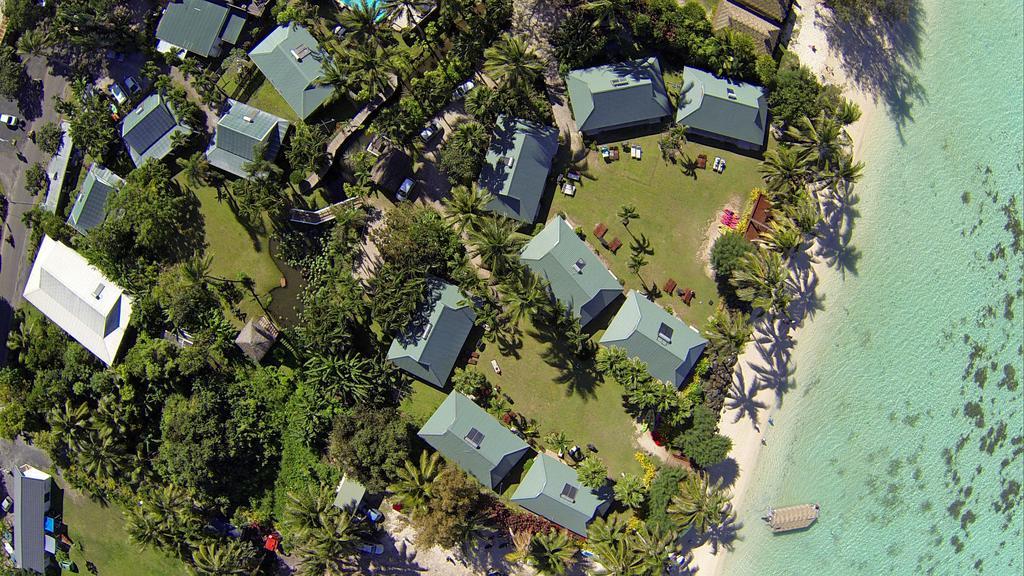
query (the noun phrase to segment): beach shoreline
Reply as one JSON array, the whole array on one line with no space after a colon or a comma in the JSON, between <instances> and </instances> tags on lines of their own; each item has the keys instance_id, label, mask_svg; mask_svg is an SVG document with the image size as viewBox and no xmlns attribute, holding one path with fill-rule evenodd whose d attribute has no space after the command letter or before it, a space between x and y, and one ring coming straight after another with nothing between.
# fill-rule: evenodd
<instances>
[{"instance_id":1,"label":"beach shoreline","mask_svg":"<svg viewBox=\"0 0 1024 576\"><path fill-rule=\"evenodd\" d=\"M799 19L788 47L821 81L840 86L845 97L859 105L862 118L847 128L853 142L854 158L861 159L865 156L867 130L884 112L881 103L862 90L844 74L840 55L832 50L820 18L828 9L819 5L819 0L809 0L801 7L795 7ZM736 408L725 407L721 415L720 432L732 439L733 447L730 456L736 467L735 480L729 488L733 495L732 507L734 511L743 509L746 504L751 476L761 455L762 442L780 403L776 391L769 386L760 386L752 401L766 407L757 411L754 418ZM784 325L779 321L765 317L755 323L753 339L738 359L734 380L745 386L754 386L764 373L786 373L784 354L765 354L780 337L792 343L798 341L814 320L801 317L798 311L792 325ZM723 574L726 551L718 550L709 542L693 549L691 566L704 576L718 576ZM816 247L812 245L805 263L818 279L837 273L825 263L814 259ZM746 530L761 530L761 526L745 526ZM801 301L804 295L797 293L795 300Z\"/></svg>"}]
</instances>

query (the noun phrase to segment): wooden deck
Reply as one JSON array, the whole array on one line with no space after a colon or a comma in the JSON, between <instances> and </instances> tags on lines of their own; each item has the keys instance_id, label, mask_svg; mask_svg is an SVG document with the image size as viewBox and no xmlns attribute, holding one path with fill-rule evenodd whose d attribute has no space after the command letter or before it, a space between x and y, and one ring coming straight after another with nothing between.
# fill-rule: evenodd
<instances>
[{"instance_id":1,"label":"wooden deck","mask_svg":"<svg viewBox=\"0 0 1024 576\"><path fill-rule=\"evenodd\" d=\"M350 198L319 210L313 211L293 208L290 212L290 222L297 223L315 225L322 224L335 219L335 208L359 201L359 198Z\"/></svg>"},{"instance_id":2,"label":"wooden deck","mask_svg":"<svg viewBox=\"0 0 1024 576\"><path fill-rule=\"evenodd\" d=\"M764 518L771 529L775 532L784 532L806 528L815 522L819 516L820 508L818 504L804 504L800 505L781 508L770 508L767 514Z\"/></svg>"}]
</instances>

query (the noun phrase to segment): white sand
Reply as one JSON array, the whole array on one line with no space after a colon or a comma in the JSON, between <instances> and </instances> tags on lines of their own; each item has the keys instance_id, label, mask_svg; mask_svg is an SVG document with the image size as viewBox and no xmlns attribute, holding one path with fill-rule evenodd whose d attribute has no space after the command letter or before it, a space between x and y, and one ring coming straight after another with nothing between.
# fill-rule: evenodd
<instances>
[{"instance_id":1,"label":"white sand","mask_svg":"<svg viewBox=\"0 0 1024 576\"><path fill-rule=\"evenodd\" d=\"M860 157L863 153L863 141L866 128L881 109L878 103L846 78L839 56L830 49L824 29L819 26L817 14L828 9L818 6L818 0L805 0L803 8L793 5L800 15L796 30L788 48L798 54L802 63L812 70L821 80L842 87L847 98L857 103L862 111L862 118L848 129L855 146L855 156ZM739 474L732 488L734 510L741 510L744 506L751 472L756 466L761 450L762 433L768 426L767 421L777 409L775 391L768 387L761 387L754 399L766 408L758 411L756 425L746 413L736 421L736 410L727 407L722 414L720 432L733 439L733 449L730 455L738 464ZM771 366L772 362L763 357L762 350L769 346L776 330L765 320L755 326L754 341L740 357L737 367L739 382L745 383L748 389L760 379L757 369L785 370L785 366ZM723 573L724 551L713 555L711 543L693 550L692 564L703 576L717 576ZM812 271L820 277L827 272L827 265L818 261L812 265ZM803 323L790 331L791 338L798 341ZM745 530L757 530L760 526L746 526Z\"/></svg>"}]
</instances>

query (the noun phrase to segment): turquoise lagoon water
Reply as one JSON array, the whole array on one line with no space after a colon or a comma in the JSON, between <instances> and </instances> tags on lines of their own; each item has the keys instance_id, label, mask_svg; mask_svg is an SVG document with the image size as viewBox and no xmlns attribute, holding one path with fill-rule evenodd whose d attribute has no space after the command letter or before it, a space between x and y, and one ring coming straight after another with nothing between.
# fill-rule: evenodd
<instances>
[{"instance_id":1,"label":"turquoise lagoon water","mask_svg":"<svg viewBox=\"0 0 1024 576\"><path fill-rule=\"evenodd\" d=\"M1024 297L1022 293L1022 173L1024 14L1021 1L925 1L920 66L914 72L924 92L909 111L914 119L900 127L880 114L868 132L865 177L858 187L851 249L822 257L846 263L819 279L820 306L792 351L790 383L766 433L767 445L752 475L751 491L738 513L739 539L725 560L724 575L969 574L1024 575L1021 507L1024 355ZM821 521L804 532L772 536L759 519L767 505L821 503Z\"/></svg>"}]
</instances>

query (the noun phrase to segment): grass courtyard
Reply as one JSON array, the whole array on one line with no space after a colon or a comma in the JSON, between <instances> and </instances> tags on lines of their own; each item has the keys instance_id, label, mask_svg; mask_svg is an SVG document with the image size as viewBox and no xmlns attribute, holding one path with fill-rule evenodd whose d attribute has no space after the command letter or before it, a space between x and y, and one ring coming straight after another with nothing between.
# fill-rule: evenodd
<instances>
[{"instance_id":1,"label":"grass courtyard","mask_svg":"<svg viewBox=\"0 0 1024 576\"><path fill-rule=\"evenodd\" d=\"M124 518L119 508L114 504L103 506L72 489L66 489L63 501L63 518L69 529L69 536L75 543L70 552L71 559L78 565L78 574L88 573L86 562L92 562L97 568L96 573L103 576L133 576L143 574L151 576L186 576L188 572L182 563L157 551L142 547L130 541L124 527ZM62 571L66 575L73 574L68 571Z\"/></svg>"},{"instance_id":2,"label":"grass courtyard","mask_svg":"<svg viewBox=\"0 0 1024 576\"><path fill-rule=\"evenodd\" d=\"M269 301L269 292L280 285L281 272L270 255L269 238L266 230L257 230L248 228L240 222L227 201L218 201L216 188L205 186L192 189L200 201L205 224L205 237L207 245L207 252L212 258L211 272L214 276L234 280L243 272L255 281L255 291L266 305ZM262 309L246 290L239 307L247 316L256 317L263 314ZM241 319L236 319L238 324L242 323Z\"/></svg>"},{"instance_id":3,"label":"grass courtyard","mask_svg":"<svg viewBox=\"0 0 1024 576\"><path fill-rule=\"evenodd\" d=\"M662 160L658 147L658 134L630 140L630 144L640 144L643 150L643 160L630 159L627 152L620 152L620 161L605 163L596 151L588 155L588 169L573 198L555 190L549 216L561 211L565 213L574 225L582 227L588 241L618 278L625 280L626 289L641 289L641 282L629 269L631 234L638 237L642 234L649 240L654 253L646 257L649 263L640 271L648 285L655 284L661 289L669 278L674 279L680 288L692 288L697 295L687 307L678 296L660 295L658 304L671 306L682 319L699 329L711 313L718 298L715 283L705 270L701 252L708 231L716 226L722 209L729 203L740 211L752 188L763 185L758 170L758 160L692 142L685 145L684 152L691 159L702 153L708 156L708 169L695 171L695 175L686 175L680 165ZM619 237L623 245L616 255L601 247L592 232L599 222L608 225L607 242ZM617 216L620 206L627 203L636 206L639 216L626 228ZM722 175L710 170L716 155L726 160L727 168Z\"/></svg>"}]
</instances>

